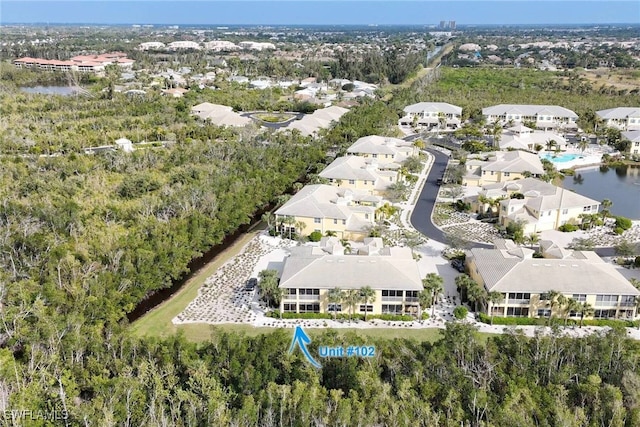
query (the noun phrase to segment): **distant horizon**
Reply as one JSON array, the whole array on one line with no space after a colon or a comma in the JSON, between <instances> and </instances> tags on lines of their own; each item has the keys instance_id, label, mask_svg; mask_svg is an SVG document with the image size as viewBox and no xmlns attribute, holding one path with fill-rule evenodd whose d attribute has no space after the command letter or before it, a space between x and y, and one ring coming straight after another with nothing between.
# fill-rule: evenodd
<instances>
[{"instance_id":1,"label":"distant horizon","mask_svg":"<svg viewBox=\"0 0 640 427\"><path fill-rule=\"evenodd\" d=\"M604 1L575 0L555 1L531 1L527 0L493 1L476 0L452 1L372 1L368 0L356 1L269 1L265 0L235 1L104 1L100 0L64 1L53 0L19 1L3 0L1 6L0 25L84 25L235 26L436 26L441 21L455 21L458 27L481 26L557 26L640 25L640 2L624 0Z\"/></svg>"}]
</instances>

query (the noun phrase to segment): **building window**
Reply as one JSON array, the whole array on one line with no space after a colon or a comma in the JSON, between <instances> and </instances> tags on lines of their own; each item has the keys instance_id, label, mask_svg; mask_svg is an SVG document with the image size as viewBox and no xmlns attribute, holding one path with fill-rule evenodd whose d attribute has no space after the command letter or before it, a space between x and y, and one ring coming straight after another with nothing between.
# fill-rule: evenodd
<instances>
[{"instance_id":1,"label":"building window","mask_svg":"<svg viewBox=\"0 0 640 427\"><path fill-rule=\"evenodd\" d=\"M563 215L567 215L568 213L568 209L563 209L562 213Z\"/></svg>"},{"instance_id":2,"label":"building window","mask_svg":"<svg viewBox=\"0 0 640 427\"><path fill-rule=\"evenodd\" d=\"M584 206L583 208L583 212L590 212L591 210L591 206Z\"/></svg>"},{"instance_id":3,"label":"building window","mask_svg":"<svg viewBox=\"0 0 640 427\"><path fill-rule=\"evenodd\" d=\"M382 306L382 313L385 314L398 314L402 313L402 305L384 304Z\"/></svg>"},{"instance_id":4,"label":"building window","mask_svg":"<svg viewBox=\"0 0 640 427\"><path fill-rule=\"evenodd\" d=\"M403 295L403 291L399 290L383 290L382 293L382 300L385 301L402 301Z\"/></svg>"},{"instance_id":5,"label":"building window","mask_svg":"<svg viewBox=\"0 0 640 427\"><path fill-rule=\"evenodd\" d=\"M300 304L300 308L299 312L302 313L319 313L320 311L320 304L318 303L313 303L311 304Z\"/></svg>"},{"instance_id":6,"label":"building window","mask_svg":"<svg viewBox=\"0 0 640 427\"><path fill-rule=\"evenodd\" d=\"M379 156L376 154L372 154L373 159L374 158L377 158Z\"/></svg>"},{"instance_id":7,"label":"building window","mask_svg":"<svg viewBox=\"0 0 640 427\"><path fill-rule=\"evenodd\" d=\"M508 295L508 299L511 300L527 301L527 303L530 299L530 293L509 293Z\"/></svg>"},{"instance_id":8,"label":"building window","mask_svg":"<svg viewBox=\"0 0 640 427\"><path fill-rule=\"evenodd\" d=\"M337 219L333 219L333 224L336 225L338 224L338 220Z\"/></svg>"},{"instance_id":9,"label":"building window","mask_svg":"<svg viewBox=\"0 0 640 427\"><path fill-rule=\"evenodd\" d=\"M321 218L314 218L314 223L319 224L321 223Z\"/></svg>"},{"instance_id":10,"label":"building window","mask_svg":"<svg viewBox=\"0 0 640 427\"><path fill-rule=\"evenodd\" d=\"M596 305L602 305L600 306L607 305L616 305L618 301L618 295L597 295L596 298Z\"/></svg>"},{"instance_id":11,"label":"building window","mask_svg":"<svg viewBox=\"0 0 640 427\"><path fill-rule=\"evenodd\" d=\"M369 219L369 214L367 213L365 213L364 217L365 215L365 219Z\"/></svg>"},{"instance_id":12,"label":"building window","mask_svg":"<svg viewBox=\"0 0 640 427\"><path fill-rule=\"evenodd\" d=\"M635 296L627 295L623 295L622 297L621 295L621 300L620 304L624 306L634 306L635 304Z\"/></svg>"},{"instance_id":13,"label":"building window","mask_svg":"<svg viewBox=\"0 0 640 427\"><path fill-rule=\"evenodd\" d=\"M348 181L350 185L354 185L355 184L355 180L353 179L349 179Z\"/></svg>"},{"instance_id":14,"label":"building window","mask_svg":"<svg viewBox=\"0 0 640 427\"><path fill-rule=\"evenodd\" d=\"M504 172L504 176L507 177L511 176L510 175L510 172Z\"/></svg>"},{"instance_id":15,"label":"building window","mask_svg":"<svg viewBox=\"0 0 640 427\"><path fill-rule=\"evenodd\" d=\"M578 302L586 302L586 294L573 294L571 298Z\"/></svg>"},{"instance_id":16,"label":"building window","mask_svg":"<svg viewBox=\"0 0 640 427\"><path fill-rule=\"evenodd\" d=\"M360 305L359 307L359 311L362 312L373 312L373 305Z\"/></svg>"},{"instance_id":17,"label":"building window","mask_svg":"<svg viewBox=\"0 0 640 427\"><path fill-rule=\"evenodd\" d=\"M340 312L342 311L342 307L341 304L337 304L332 303L328 304L328 307L327 311L332 312Z\"/></svg>"},{"instance_id":18,"label":"building window","mask_svg":"<svg viewBox=\"0 0 640 427\"><path fill-rule=\"evenodd\" d=\"M616 312L616 310L606 310L598 309L594 311L594 318L604 319L609 318L615 318Z\"/></svg>"},{"instance_id":19,"label":"building window","mask_svg":"<svg viewBox=\"0 0 640 427\"><path fill-rule=\"evenodd\" d=\"M540 317L549 317L551 313L550 309L538 309L537 312L537 316Z\"/></svg>"},{"instance_id":20,"label":"building window","mask_svg":"<svg viewBox=\"0 0 640 427\"><path fill-rule=\"evenodd\" d=\"M507 310L507 316L516 317L528 317L529 315L529 308L521 307L508 307Z\"/></svg>"},{"instance_id":21,"label":"building window","mask_svg":"<svg viewBox=\"0 0 640 427\"><path fill-rule=\"evenodd\" d=\"M346 225L346 221L344 218L342 221L342 225Z\"/></svg>"},{"instance_id":22,"label":"building window","mask_svg":"<svg viewBox=\"0 0 640 427\"><path fill-rule=\"evenodd\" d=\"M297 306L296 304L292 304L286 303L284 304L283 305L283 311L286 312L296 312L297 310Z\"/></svg>"},{"instance_id":23,"label":"building window","mask_svg":"<svg viewBox=\"0 0 640 427\"><path fill-rule=\"evenodd\" d=\"M286 291L285 299L286 298L295 298L297 294L297 289L293 288L288 288Z\"/></svg>"},{"instance_id":24,"label":"building window","mask_svg":"<svg viewBox=\"0 0 640 427\"><path fill-rule=\"evenodd\" d=\"M319 295L319 289L300 289L300 295ZM295 289L294 290L295 292Z\"/></svg>"}]
</instances>

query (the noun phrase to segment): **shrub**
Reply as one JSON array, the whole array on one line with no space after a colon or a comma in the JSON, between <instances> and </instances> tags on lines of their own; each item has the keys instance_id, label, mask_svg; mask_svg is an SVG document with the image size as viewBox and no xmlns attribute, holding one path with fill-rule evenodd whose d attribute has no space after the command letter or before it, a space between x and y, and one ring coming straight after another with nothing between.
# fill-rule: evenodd
<instances>
[{"instance_id":1,"label":"shrub","mask_svg":"<svg viewBox=\"0 0 640 427\"><path fill-rule=\"evenodd\" d=\"M455 318L461 320L467 317L468 311L466 307L462 306L458 306L455 308L453 313Z\"/></svg>"},{"instance_id":2,"label":"shrub","mask_svg":"<svg viewBox=\"0 0 640 427\"><path fill-rule=\"evenodd\" d=\"M535 319L537 318L517 317L493 317L493 325L544 325L546 321L546 318ZM484 313L478 313L478 320L484 323L491 324L491 317Z\"/></svg>"},{"instance_id":3,"label":"shrub","mask_svg":"<svg viewBox=\"0 0 640 427\"><path fill-rule=\"evenodd\" d=\"M314 242L318 242L320 241L322 237L322 233L318 231L313 231L309 236L309 241Z\"/></svg>"},{"instance_id":4,"label":"shrub","mask_svg":"<svg viewBox=\"0 0 640 427\"><path fill-rule=\"evenodd\" d=\"M413 316L409 315L405 315L385 314L381 314L379 315L368 315L367 318L369 320L374 319L378 319L386 321L412 321L416 319Z\"/></svg>"},{"instance_id":5,"label":"shrub","mask_svg":"<svg viewBox=\"0 0 640 427\"><path fill-rule=\"evenodd\" d=\"M616 218L615 227L618 228L618 227L622 229L623 231L626 230L630 229L632 226L632 221L629 219L621 216L617 216ZM619 234L621 233L616 233Z\"/></svg>"},{"instance_id":6,"label":"shrub","mask_svg":"<svg viewBox=\"0 0 640 427\"><path fill-rule=\"evenodd\" d=\"M634 267L639 268L640 268L640 256L637 256L634 261Z\"/></svg>"},{"instance_id":7,"label":"shrub","mask_svg":"<svg viewBox=\"0 0 640 427\"><path fill-rule=\"evenodd\" d=\"M572 232L578 230L579 228L578 226L571 224L565 224L559 227L559 231L564 232Z\"/></svg>"},{"instance_id":8,"label":"shrub","mask_svg":"<svg viewBox=\"0 0 640 427\"><path fill-rule=\"evenodd\" d=\"M621 227L615 227L613 231L616 235L620 235L624 233L625 230Z\"/></svg>"}]
</instances>

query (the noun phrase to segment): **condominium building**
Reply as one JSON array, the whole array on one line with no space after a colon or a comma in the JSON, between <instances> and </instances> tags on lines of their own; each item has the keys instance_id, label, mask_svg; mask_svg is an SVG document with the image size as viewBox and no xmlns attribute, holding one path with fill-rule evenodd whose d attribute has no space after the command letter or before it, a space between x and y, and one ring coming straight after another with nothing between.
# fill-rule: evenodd
<instances>
[{"instance_id":1,"label":"condominium building","mask_svg":"<svg viewBox=\"0 0 640 427\"><path fill-rule=\"evenodd\" d=\"M475 158L468 158L465 164L466 175L462 178L465 185L478 186L515 180L531 176L538 177L544 174L544 170L540 158L535 154L523 151L509 151L505 152L496 152L475 156Z\"/></svg>"},{"instance_id":2,"label":"condominium building","mask_svg":"<svg viewBox=\"0 0 640 427\"><path fill-rule=\"evenodd\" d=\"M516 124L525 122L534 123L536 128L545 130L556 129L566 130L577 129L577 121L578 117L576 113L566 108L553 105L526 105L501 104L481 109L487 123L499 123L503 125Z\"/></svg>"},{"instance_id":3,"label":"condominium building","mask_svg":"<svg viewBox=\"0 0 640 427\"><path fill-rule=\"evenodd\" d=\"M460 127L461 121L462 108L454 105L442 102L422 102L410 105L404 108L405 116L400 119L400 123L406 125L414 125L424 127L430 129L436 128L445 129L456 129Z\"/></svg>"},{"instance_id":4,"label":"condominium building","mask_svg":"<svg viewBox=\"0 0 640 427\"><path fill-rule=\"evenodd\" d=\"M616 108L601 110L596 112L597 117L601 119L604 126L618 129L623 131L632 130L640 130L640 107L618 107Z\"/></svg>"},{"instance_id":5,"label":"condominium building","mask_svg":"<svg viewBox=\"0 0 640 427\"><path fill-rule=\"evenodd\" d=\"M409 248L403 247L386 247L366 255L345 255L340 251L336 251L339 241L330 238L317 247L300 246L293 249L290 256L285 259L279 286L284 292L281 304L281 312L305 313L310 312L320 313L389 314L418 314L418 295L423 287L417 264ZM338 288L343 291L359 290L367 286L372 289L376 295L366 304L360 300L350 307L346 299L336 302L329 302L328 294L331 289Z\"/></svg>"},{"instance_id":6,"label":"condominium building","mask_svg":"<svg viewBox=\"0 0 640 427\"><path fill-rule=\"evenodd\" d=\"M327 231L335 232L338 237L353 240L361 240L368 235L370 228L375 224L376 209L382 205L382 198L371 194L367 191L355 190L320 184L306 185L281 207L275 211L276 221L281 232L285 234L289 231L307 234L317 231L325 235Z\"/></svg>"},{"instance_id":7,"label":"condominium building","mask_svg":"<svg viewBox=\"0 0 640 427\"><path fill-rule=\"evenodd\" d=\"M581 224L580 215L584 213L590 214L597 213L600 206L600 202L565 189L544 182L534 178L526 178L517 180L484 185L478 195L487 199L500 200L498 210L499 222L503 227L515 222L521 223L526 234L555 229L568 223ZM486 208L479 200L478 196L472 196L467 199L477 211L484 212Z\"/></svg>"},{"instance_id":8,"label":"condominium building","mask_svg":"<svg viewBox=\"0 0 640 427\"><path fill-rule=\"evenodd\" d=\"M588 303L594 310L593 318L611 318L634 319L637 314L635 300L640 296L640 292L611 264L604 261L593 251L574 251L561 248L549 241L541 242L543 258L533 258L533 249L520 247L509 241L497 241L495 249L473 248L467 252L466 264L471 278L484 287L487 292L497 292L502 294L502 301L495 303L488 303L483 309L493 316L534 317L549 317L549 315L572 318L581 318L580 310L567 311L558 304L553 308L549 300L551 291L557 292L580 303Z\"/></svg>"},{"instance_id":9,"label":"condominium building","mask_svg":"<svg viewBox=\"0 0 640 427\"><path fill-rule=\"evenodd\" d=\"M360 156L360 157L377 159L378 165L393 163L400 167L401 163L409 157L418 154L418 149L410 142L401 139L374 135L358 138L347 150L347 155Z\"/></svg>"},{"instance_id":10,"label":"condominium building","mask_svg":"<svg viewBox=\"0 0 640 427\"><path fill-rule=\"evenodd\" d=\"M330 184L343 188L368 191L372 194L382 196L391 184L403 179L403 177L397 168L388 169L383 165L378 164L377 159L354 156L338 157L320 173L319 176L328 180Z\"/></svg>"}]
</instances>

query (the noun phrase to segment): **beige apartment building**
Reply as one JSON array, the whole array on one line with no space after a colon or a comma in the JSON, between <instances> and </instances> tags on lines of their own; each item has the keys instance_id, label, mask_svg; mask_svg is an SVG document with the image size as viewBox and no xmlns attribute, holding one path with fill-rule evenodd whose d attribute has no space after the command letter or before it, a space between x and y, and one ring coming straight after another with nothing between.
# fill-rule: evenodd
<instances>
[{"instance_id":1,"label":"beige apartment building","mask_svg":"<svg viewBox=\"0 0 640 427\"><path fill-rule=\"evenodd\" d=\"M506 317L547 317L551 315L559 317L580 318L581 314L579 310L567 312L561 307L551 308L549 301L549 292L555 291L580 303L588 303L594 310L594 315L587 318L607 319L609 318L634 319L637 315L635 299L640 296L640 292L610 264L602 260L594 251L573 251L561 248L549 241L540 242L544 258L533 258L533 250L517 246L510 241L497 241L495 249L474 248L467 252L466 264L471 278L485 288L487 292L498 292L502 294L502 301L494 304L488 303L483 310L492 315Z\"/></svg>"},{"instance_id":2,"label":"beige apartment building","mask_svg":"<svg viewBox=\"0 0 640 427\"><path fill-rule=\"evenodd\" d=\"M538 177L544 174L544 170L540 158L535 154L524 151L507 151L501 152L488 153L481 156L476 156L476 158L468 158L465 164L466 175L463 178L463 184L473 186L482 186L487 184L498 183L520 179L530 176L534 177Z\"/></svg>"},{"instance_id":3,"label":"beige apartment building","mask_svg":"<svg viewBox=\"0 0 640 427\"><path fill-rule=\"evenodd\" d=\"M368 191L355 190L328 185L316 184L306 186L296 194L281 207L275 211L276 223L281 232L286 235L289 230L306 235L316 231L324 235L329 231L335 232L338 237L353 240L361 240L369 234L369 230L375 223L376 209L382 205L382 197L371 195Z\"/></svg>"},{"instance_id":4,"label":"beige apartment building","mask_svg":"<svg viewBox=\"0 0 640 427\"><path fill-rule=\"evenodd\" d=\"M417 314L419 309L418 296L423 287L417 264L409 248L403 247L385 247L375 251L368 251L367 255L347 255L335 251L335 244L328 244L326 248L303 246L294 248L290 256L286 258L280 280L279 287L285 291L281 303L281 312L305 313L388 314ZM343 291L358 290L366 286L372 287L376 295L369 303L359 302L351 309L344 300L337 303L329 303L328 294L331 289L338 288Z\"/></svg>"},{"instance_id":5,"label":"beige apartment building","mask_svg":"<svg viewBox=\"0 0 640 427\"><path fill-rule=\"evenodd\" d=\"M403 177L398 168L387 169L389 164L379 165L377 159L356 156L338 157L320 173L319 176L328 180L330 184L343 188L366 191L379 196L383 196L388 187L392 184L398 181L402 181Z\"/></svg>"}]
</instances>

